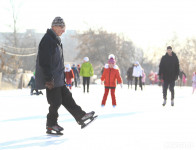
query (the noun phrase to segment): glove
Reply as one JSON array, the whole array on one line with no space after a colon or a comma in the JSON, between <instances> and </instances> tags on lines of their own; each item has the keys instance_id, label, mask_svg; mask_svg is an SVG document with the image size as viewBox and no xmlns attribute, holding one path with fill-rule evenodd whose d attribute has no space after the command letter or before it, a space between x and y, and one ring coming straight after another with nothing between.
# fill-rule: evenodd
<instances>
[{"instance_id":1,"label":"glove","mask_svg":"<svg viewBox=\"0 0 196 150\"><path fill-rule=\"evenodd\" d=\"M101 85L105 84L104 83L104 81L101 81Z\"/></svg>"},{"instance_id":2,"label":"glove","mask_svg":"<svg viewBox=\"0 0 196 150\"><path fill-rule=\"evenodd\" d=\"M48 81L45 83L45 87L49 89L50 90L54 88L54 79L50 80L52 81Z\"/></svg>"},{"instance_id":3,"label":"glove","mask_svg":"<svg viewBox=\"0 0 196 150\"><path fill-rule=\"evenodd\" d=\"M123 84L121 83L120 85L122 89L123 85Z\"/></svg>"}]
</instances>

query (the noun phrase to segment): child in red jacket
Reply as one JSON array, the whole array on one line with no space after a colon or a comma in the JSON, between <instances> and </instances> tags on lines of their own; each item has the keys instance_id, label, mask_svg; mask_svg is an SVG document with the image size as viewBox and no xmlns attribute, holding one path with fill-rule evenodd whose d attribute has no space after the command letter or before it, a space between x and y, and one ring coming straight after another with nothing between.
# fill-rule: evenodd
<instances>
[{"instance_id":1,"label":"child in red jacket","mask_svg":"<svg viewBox=\"0 0 196 150\"><path fill-rule=\"evenodd\" d=\"M115 89L116 87L116 81L118 81L119 85L120 83L122 88L122 79L120 75L119 70L114 68L115 64L115 60L114 58L110 58L108 62L108 68L104 68L104 69L101 79L101 83L102 85L104 81L105 88L105 92L103 97L102 104L100 105L105 106L107 98L109 91L109 90L111 91L112 103L113 107L117 106L116 105Z\"/></svg>"},{"instance_id":2,"label":"child in red jacket","mask_svg":"<svg viewBox=\"0 0 196 150\"><path fill-rule=\"evenodd\" d=\"M74 79L74 74L72 69L71 68L70 64L66 64L68 65L65 65L65 72L66 86L69 87L71 90L72 86L72 79Z\"/></svg>"}]
</instances>

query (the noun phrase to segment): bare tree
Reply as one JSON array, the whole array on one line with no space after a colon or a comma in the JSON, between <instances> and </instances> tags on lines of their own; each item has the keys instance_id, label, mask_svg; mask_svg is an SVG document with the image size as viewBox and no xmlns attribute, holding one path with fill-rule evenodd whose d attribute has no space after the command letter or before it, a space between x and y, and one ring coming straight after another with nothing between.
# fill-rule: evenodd
<instances>
[{"instance_id":1,"label":"bare tree","mask_svg":"<svg viewBox=\"0 0 196 150\"><path fill-rule=\"evenodd\" d=\"M78 39L79 43L79 44L78 48L79 52L76 58L78 59L82 59L83 57L88 56L95 69L95 72L99 74L101 69L104 65L106 62L107 64L108 56L109 54L113 54L116 56L117 64L119 65L121 72L121 74L124 79L127 70L128 68L132 63L135 60L137 54L138 59L139 58L141 58L140 54L143 52L139 53L142 49L138 49L138 53L136 54L136 49L137 49L134 45L132 41L125 40L125 39L122 35L118 35L114 33L109 33L106 31L102 29L94 30L90 29L81 34L77 34L76 38Z\"/></svg>"},{"instance_id":2,"label":"bare tree","mask_svg":"<svg viewBox=\"0 0 196 150\"><path fill-rule=\"evenodd\" d=\"M17 24L17 15L15 7L13 0L10 0L12 14L13 24L13 32L14 42L14 46L17 47L17 29L16 24L17 26L16 22Z\"/></svg>"}]
</instances>

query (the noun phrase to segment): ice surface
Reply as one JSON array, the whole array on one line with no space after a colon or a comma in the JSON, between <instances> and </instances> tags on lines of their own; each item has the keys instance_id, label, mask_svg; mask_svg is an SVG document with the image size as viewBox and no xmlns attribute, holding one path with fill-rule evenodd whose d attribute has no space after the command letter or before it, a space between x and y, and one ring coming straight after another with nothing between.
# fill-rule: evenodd
<instances>
[{"instance_id":1,"label":"ice surface","mask_svg":"<svg viewBox=\"0 0 196 150\"><path fill-rule=\"evenodd\" d=\"M86 112L95 111L98 116L100 117L86 128L82 130L65 108L61 106L59 110L59 124L64 127L63 136L47 135L45 127L46 121L46 115L48 112L48 106L44 90L44 96L30 96L30 89L4 91L0 91L0 125L1 129L0 134L0 150L11 150L15 149L22 150L174 150L196 150L196 93L192 95L192 87L175 87L175 106L172 108L170 101L170 93L168 90L168 100L165 107L162 106L162 88L157 86L146 86L143 91L139 90L129 89L125 84L122 89L118 85L116 89L117 108L112 107L111 98L110 93L105 107L101 107L101 102L104 92L104 87L101 85L90 85L90 93L85 93L84 95L82 88L73 88L72 90L73 96L77 104L81 106Z\"/></svg>"}]
</instances>

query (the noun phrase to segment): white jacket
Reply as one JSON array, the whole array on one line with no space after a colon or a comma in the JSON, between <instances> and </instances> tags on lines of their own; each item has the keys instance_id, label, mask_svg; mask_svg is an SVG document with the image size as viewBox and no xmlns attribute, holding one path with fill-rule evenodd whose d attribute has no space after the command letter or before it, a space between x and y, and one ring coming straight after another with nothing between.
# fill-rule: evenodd
<instances>
[{"instance_id":1,"label":"white jacket","mask_svg":"<svg viewBox=\"0 0 196 150\"><path fill-rule=\"evenodd\" d=\"M135 77L140 77L141 76L142 78L142 68L139 63L139 62L134 63L139 65L138 66L134 66L133 70L133 74L131 74Z\"/></svg>"}]
</instances>

